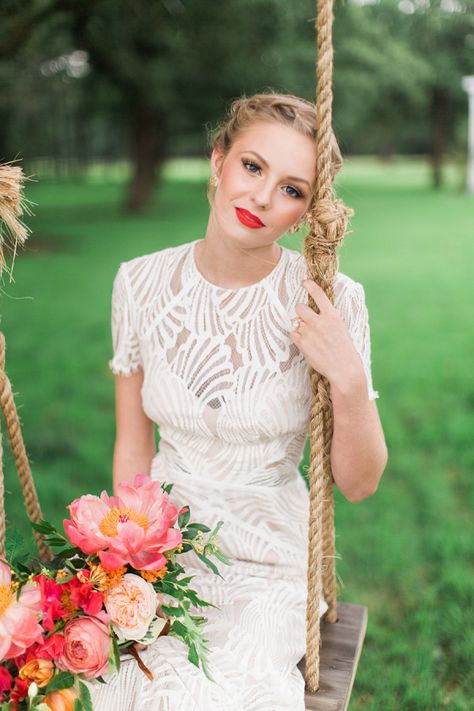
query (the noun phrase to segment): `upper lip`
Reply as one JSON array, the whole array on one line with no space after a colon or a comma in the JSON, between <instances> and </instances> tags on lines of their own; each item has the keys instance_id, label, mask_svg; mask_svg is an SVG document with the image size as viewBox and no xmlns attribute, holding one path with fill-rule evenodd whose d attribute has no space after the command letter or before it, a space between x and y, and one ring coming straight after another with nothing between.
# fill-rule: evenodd
<instances>
[{"instance_id":1,"label":"upper lip","mask_svg":"<svg viewBox=\"0 0 474 711\"><path fill-rule=\"evenodd\" d=\"M263 226L265 226L265 225L260 218L244 208L240 207L235 208L237 209L244 213L251 219L259 223Z\"/></svg>"}]
</instances>

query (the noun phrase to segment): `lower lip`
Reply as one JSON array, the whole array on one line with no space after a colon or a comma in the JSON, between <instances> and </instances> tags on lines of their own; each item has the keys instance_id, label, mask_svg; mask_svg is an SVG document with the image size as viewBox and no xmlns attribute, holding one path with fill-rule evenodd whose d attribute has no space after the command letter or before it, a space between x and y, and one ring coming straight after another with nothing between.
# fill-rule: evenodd
<instances>
[{"instance_id":1,"label":"lower lip","mask_svg":"<svg viewBox=\"0 0 474 711\"><path fill-rule=\"evenodd\" d=\"M244 213L237 208L234 209L240 222L246 226L251 228L256 229L264 227L263 223L259 223L254 220L250 218Z\"/></svg>"}]
</instances>

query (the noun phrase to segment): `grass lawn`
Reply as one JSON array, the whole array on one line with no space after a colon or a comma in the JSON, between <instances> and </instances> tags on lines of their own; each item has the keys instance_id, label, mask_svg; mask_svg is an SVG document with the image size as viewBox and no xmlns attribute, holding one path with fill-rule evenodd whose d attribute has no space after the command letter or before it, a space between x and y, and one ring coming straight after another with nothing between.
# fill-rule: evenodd
<instances>
[{"instance_id":1,"label":"grass lawn","mask_svg":"<svg viewBox=\"0 0 474 711\"><path fill-rule=\"evenodd\" d=\"M438 194L427 187L425 166L412 160L381 164L366 160L349 160L340 181L340 196L357 211L341 254L340 269L364 284L371 325L374 387L380 391L378 404L389 450L389 463L376 495L354 506L336 492L338 572L344 583L340 598L369 606L368 632L351 701L351 710L466 711L472 707L474 644L472 613L474 606L474 449L472 445L474 426L474 323L472 277L474 254L474 199L458 191L454 179ZM66 504L81 493L97 493L110 484L114 426L113 377L106 364L110 354L110 297L113 278L121 260L202 237L206 228L205 166L180 162L168 165L165 179L148 214L138 217L125 216L121 210L122 180L94 174L87 181L31 184L28 195L36 204L28 249L17 257L13 284L3 277L0 325L7 340L7 371L11 379L44 515L60 525ZM9 452L4 441L9 530L29 535ZM284 237L284 245L298 248L300 237Z\"/></svg>"}]
</instances>

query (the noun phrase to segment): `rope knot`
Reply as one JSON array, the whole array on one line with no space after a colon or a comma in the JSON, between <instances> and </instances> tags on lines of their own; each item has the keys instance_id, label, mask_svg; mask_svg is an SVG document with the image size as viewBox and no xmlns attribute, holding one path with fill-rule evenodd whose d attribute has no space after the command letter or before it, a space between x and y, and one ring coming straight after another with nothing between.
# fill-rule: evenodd
<instances>
[{"instance_id":1,"label":"rope knot","mask_svg":"<svg viewBox=\"0 0 474 711\"><path fill-rule=\"evenodd\" d=\"M311 215L311 221L316 241L317 249L329 254L334 253L335 249L342 244L343 239L345 235L348 218L354 214L352 209L347 207L342 200L323 198L318 200L313 209Z\"/></svg>"}]
</instances>

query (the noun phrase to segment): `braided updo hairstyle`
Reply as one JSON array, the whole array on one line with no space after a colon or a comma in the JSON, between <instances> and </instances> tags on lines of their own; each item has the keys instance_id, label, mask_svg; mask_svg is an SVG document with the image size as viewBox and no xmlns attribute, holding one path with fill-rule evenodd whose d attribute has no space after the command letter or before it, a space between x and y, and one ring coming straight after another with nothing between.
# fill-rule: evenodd
<instances>
[{"instance_id":1,"label":"braided updo hairstyle","mask_svg":"<svg viewBox=\"0 0 474 711\"><path fill-rule=\"evenodd\" d=\"M292 128L304 135L316 140L317 126L316 108L314 103L306 99L291 94L277 93L269 91L254 94L248 97L244 95L232 101L224 118L215 128L209 131L208 144L211 152L215 147L225 158L237 137L257 122L276 122ZM342 166L342 155L333 132L331 138L331 166L333 179ZM207 192L209 203L212 205L216 187L210 182ZM309 213L314 207L314 194L308 209Z\"/></svg>"}]
</instances>

